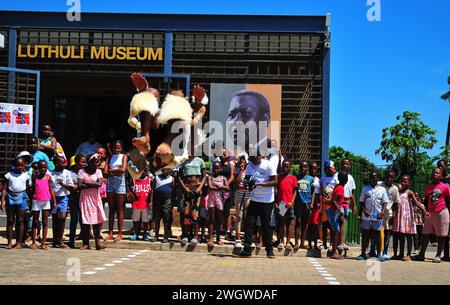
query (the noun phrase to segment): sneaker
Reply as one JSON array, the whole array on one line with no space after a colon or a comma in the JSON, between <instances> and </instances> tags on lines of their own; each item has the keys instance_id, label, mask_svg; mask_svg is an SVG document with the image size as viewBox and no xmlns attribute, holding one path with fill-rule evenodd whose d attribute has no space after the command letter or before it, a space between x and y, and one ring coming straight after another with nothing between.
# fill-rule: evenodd
<instances>
[{"instance_id":1,"label":"sneaker","mask_svg":"<svg viewBox=\"0 0 450 305\"><path fill-rule=\"evenodd\" d=\"M139 239L140 238L136 235L132 235L130 238L131 241L135 241Z\"/></svg>"},{"instance_id":2,"label":"sneaker","mask_svg":"<svg viewBox=\"0 0 450 305\"><path fill-rule=\"evenodd\" d=\"M267 257L270 259L275 259L275 255L274 255L273 251L268 251L267 253Z\"/></svg>"},{"instance_id":3,"label":"sneaker","mask_svg":"<svg viewBox=\"0 0 450 305\"><path fill-rule=\"evenodd\" d=\"M155 233L154 230L150 230L149 235L151 237L155 237Z\"/></svg>"},{"instance_id":4,"label":"sneaker","mask_svg":"<svg viewBox=\"0 0 450 305\"><path fill-rule=\"evenodd\" d=\"M197 239L193 238L190 242L189 244L191 247L195 247L196 246L200 243L199 242Z\"/></svg>"},{"instance_id":5,"label":"sneaker","mask_svg":"<svg viewBox=\"0 0 450 305\"><path fill-rule=\"evenodd\" d=\"M440 257L436 257L433 259L433 263L441 263L441 261L442 261Z\"/></svg>"},{"instance_id":6,"label":"sneaker","mask_svg":"<svg viewBox=\"0 0 450 305\"><path fill-rule=\"evenodd\" d=\"M336 254L330 256L329 258L331 259L340 260L344 260L344 257L338 254L339 253L334 253Z\"/></svg>"},{"instance_id":7,"label":"sneaker","mask_svg":"<svg viewBox=\"0 0 450 305\"><path fill-rule=\"evenodd\" d=\"M377 257L376 253L374 251L370 251L372 252L369 252L369 257Z\"/></svg>"},{"instance_id":8,"label":"sneaker","mask_svg":"<svg viewBox=\"0 0 450 305\"><path fill-rule=\"evenodd\" d=\"M366 260L370 257L366 254L360 254L357 258L356 256L356 260L361 260L359 261L363 260Z\"/></svg>"},{"instance_id":9,"label":"sneaker","mask_svg":"<svg viewBox=\"0 0 450 305\"><path fill-rule=\"evenodd\" d=\"M440 259L443 261L449 262L450 261L450 257L448 256L444 256Z\"/></svg>"},{"instance_id":10,"label":"sneaker","mask_svg":"<svg viewBox=\"0 0 450 305\"><path fill-rule=\"evenodd\" d=\"M236 240L235 245L236 248L243 248L242 241L240 240Z\"/></svg>"},{"instance_id":11,"label":"sneaker","mask_svg":"<svg viewBox=\"0 0 450 305\"><path fill-rule=\"evenodd\" d=\"M342 246L344 250L349 250L349 246L345 244L342 245Z\"/></svg>"},{"instance_id":12,"label":"sneaker","mask_svg":"<svg viewBox=\"0 0 450 305\"><path fill-rule=\"evenodd\" d=\"M150 242L158 242L158 238L155 236L150 238Z\"/></svg>"},{"instance_id":13,"label":"sneaker","mask_svg":"<svg viewBox=\"0 0 450 305\"><path fill-rule=\"evenodd\" d=\"M386 254L384 254L383 256L382 254L382 258L386 261L390 260L392 258Z\"/></svg>"},{"instance_id":14,"label":"sneaker","mask_svg":"<svg viewBox=\"0 0 450 305\"><path fill-rule=\"evenodd\" d=\"M142 241L149 241L150 239L148 235L143 235L142 239L144 240Z\"/></svg>"},{"instance_id":15,"label":"sneaker","mask_svg":"<svg viewBox=\"0 0 450 305\"><path fill-rule=\"evenodd\" d=\"M252 249L256 248L256 244L254 243L252 243L251 246Z\"/></svg>"},{"instance_id":16,"label":"sneaker","mask_svg":"<svg viewBox=\"0 0 450 305\"><path fill-rule=\"evenodd\" d=\"M182 245L186 245L189 241L187 237L183 237L185 238L182 238L181 243Z\"/></svg>"},{"instance_id":17,"label":"sneaker","mask_svg":"<svg viewBox=\"0 0 450 305\"><path fill-rule=\"evenodd\" d=\"M166 238L165 237L162 241L162 243L169 243L169 240Z\"/></svg>"},{"instance_id":18,"label":"sneaker","mask_svg":"<svg viewBox=\"0 0 450 305\"><path fill-rule=\"evenodd\" d=\"M382 255L381 255L377 257L377 260L380 262L385 262L385 261Z\"/></svg>"}]
</instances>

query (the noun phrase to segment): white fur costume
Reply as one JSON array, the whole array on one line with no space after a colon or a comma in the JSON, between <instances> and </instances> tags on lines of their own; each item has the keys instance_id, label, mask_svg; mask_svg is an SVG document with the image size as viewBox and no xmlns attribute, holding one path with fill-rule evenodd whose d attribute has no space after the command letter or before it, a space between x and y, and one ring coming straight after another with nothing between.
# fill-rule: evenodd
<instances>
[{"instance_id":1,"label":"white fur costume","mask_svg":"<svg viewBox=\"0 0 450 305\"><path fill-rule=\"evenodd\" d=\"M133 98L130 104L130 115L128 119L128 123L131 127L136 129L139 133L141 130L141 122L136 118L141 112L146 111L150 113L150 114L154 116L159 112L158 102L155 96L151 92L145 91L132 96Z\"/></svg>"}]
</instances>

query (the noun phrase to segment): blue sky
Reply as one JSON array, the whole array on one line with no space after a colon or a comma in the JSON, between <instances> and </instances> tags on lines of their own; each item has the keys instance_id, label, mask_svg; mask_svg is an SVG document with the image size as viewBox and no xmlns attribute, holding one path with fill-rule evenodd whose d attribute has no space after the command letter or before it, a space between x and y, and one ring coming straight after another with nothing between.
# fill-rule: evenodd
<instances>
[{"instance_id":1,"label":"blue sky","mask_svg":"<svg viewBox=\"0 0 450 305\"><path fill-rule=\"evenodd\" d=\"M138 0L131 1L81 0L81 12L118 12L228 14L311 15L322 15L332 13L331 25L332 37L331 82L331 111L330 144L341 146L355 153L364 155L377 164L385 164L374 152L381 140L381 129L394 124L396 116L407 110L421 112L423 121L437 131L438 143L429 155L438 155L439 147L444 145L449 111L449 103L440 100L440 95L448 90L447 77L450 73L450 0L381 0L381 22L369 22L365 16L369 7L366 0L280 0L276 1L260 0L239 1L231 0L226 1ZM39 1L35 0L16 0L0 2L0 10L67 11L66 0Z\"/></svg>"}]
</instances>

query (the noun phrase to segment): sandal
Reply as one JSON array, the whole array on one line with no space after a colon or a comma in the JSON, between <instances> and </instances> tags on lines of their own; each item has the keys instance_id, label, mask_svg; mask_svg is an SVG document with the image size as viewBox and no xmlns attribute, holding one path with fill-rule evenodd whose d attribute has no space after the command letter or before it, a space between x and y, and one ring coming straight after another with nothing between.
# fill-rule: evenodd
<instances>
[{"instance_id":1,"label":"sandal","mask_svg":"<svg viewBox=\"0 0 450 305\"><path fill-rule=\"evenodd\" d=\"M42 244L41 247L42 250L48 250L48 246L46 244Z\"/></svg>"},{"instance_id":2,"label":"sandal","mask_svg":"<svg viewBox=\"0 0 450 305\"><path fill-rule=\"evenodd\" d=\"M210 241L212 242L208 242L207 245L209 247L214 247L214 242Z\"/></svg>"},{"instance_id":3,"label":"sandal","mask_svg":"<svg viewBox=\"0 0 450 305\"><path fill-rule=\"evenodd\" d=\"M88 245L83 245L78 249L83 250L89 250L90 248L90 246Z\"/></svg>"},{"instance_id":4,"label":"sandal","mask_svg":"<svg viewBox=\"0 0 450 305\"><path fill-rule=\"evenodd\" d=\"M276 247L280 250L284 249L285 246L281 243Z\"/></svg>"},{"instance_id":5,"label":"sandal","mask_svg":"<svg viewBox=\"0 0 450 305\"><path fill-rule=\"evenodd\" d=\"M37 247L37 243L36 245L35 243L31 245L30 248L30 249L35 250L36 250L38 246Z\"/></svg>"},{"instance_id":6,"label":"sandal","mask_svg":"<svg viewBox=\"0 0 450 305\"><path fill-rule=\"evenodd\" d=\"M12 249L13 245L12 247L12 244L9 244L4 248L8 249Z\"/></svg>"},{"instance_id":7,"label":"sandal","mask_svg":"<svg viewBox=\"0 0 450 305\"><path fill-rule=\"evenodd\" d=\"M216 242L218 244L216 245L223 246L224 244L224 242L220 240Z\"/></svg>"},{"instance_id":8,"label":"sandal","mask_svg":"<svg viewBox=\"0 0 450 305\"><path fill-rule=\"evenodd\" d=\"M287 250L293 250L293 248L291 244L289 244L284 248Z\"/></svg>"}]
</instances>

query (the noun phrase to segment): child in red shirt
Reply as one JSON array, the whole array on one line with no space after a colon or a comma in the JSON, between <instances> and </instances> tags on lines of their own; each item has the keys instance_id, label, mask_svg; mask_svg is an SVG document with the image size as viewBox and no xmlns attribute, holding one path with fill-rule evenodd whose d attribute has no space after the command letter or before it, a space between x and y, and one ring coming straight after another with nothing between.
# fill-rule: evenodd
<instances>
[{"instance_id":1,"label":"child in red shirt","mask_svg":"<svg viewBox=\"0 0 450 305\"><path fill-rule=\"evenodd\" d=\"M286 249L292 250L292 246L290 243L290 227L292 219L296 217L293 214L293 210L294 200L296 196L298 183L296 177L291 174L292 165L290 161L284 160L282 164L282 174L278 178L277 198L275 206L277 213L277 239L278 247L281 251L286 245ZM279 207L281 202L285 202L287 210L283 216L280 215ZM287 240L285 245L284 238L285 232L286 230Z\"/></svg>"},{"instance_id":2,"label":"child in red shirt","mask_svg":"<svg viewBox=\"0 0 450 305\"><path fill-rule=\"evenodd\" d=\"M143 230L142 238L145 242L149 240L149 237L147 236L148 226L148 210L151 206L152 193L151 186L151 180L146 171L145 170L139 179L133 179L133 185L131 191L135 198L132 204L132 208L133 210L132 215L133 227L134 235L129 239L134 241L139 239L139 235L141 232L141 227Z\"/></svg>"},{"instance_id":3,"label":"child in red shirt","mask_svg":"<svg viewBox=\"0 0 450 305\"><path fill-rule=\"evenodd\" d=\"M336 253L338 240L338 235L340 231L340 227L342 223L342 219L344 215L344 212L341 206L344 201L344 187L348 180L348 173L344 171L339 171L338 176L339 184L334 187L331 199L327 208L326 211L329 221L331 228L331 238L332 250L330 258L333 259L338 259L340 260L344 258Z\"/></svg>"}]
</instances>

